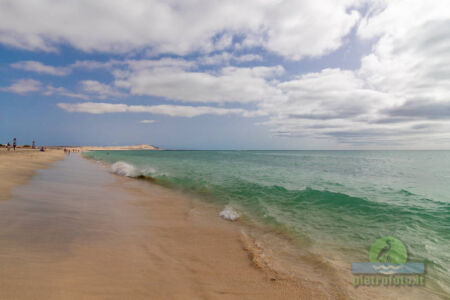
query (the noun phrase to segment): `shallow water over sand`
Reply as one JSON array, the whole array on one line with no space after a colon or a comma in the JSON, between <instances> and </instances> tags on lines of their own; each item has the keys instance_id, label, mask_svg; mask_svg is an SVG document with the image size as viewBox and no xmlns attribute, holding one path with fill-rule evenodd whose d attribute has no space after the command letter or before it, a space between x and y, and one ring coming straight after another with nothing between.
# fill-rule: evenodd
<instances>
[{"instance_id":1,"label":"shallow water over sand","mask_svg":"<svg viewBox=\"0 0 450 300\"><path fill-rule=\"evenodd\" d=\"M450 151L114 151L94 151L85 153L86 157L109 164L115 173L124 176L148 179L160 185L185 191L220 207L225 218L234 219L236 215L264 227L285 233L299 242L301 250L308 249L318 260L338 267L338 274L347 273L352 262L368 261L370 244L382 236L393 236L399 238L408 248L408 261L427 262L426 286L427 293L449 297L449 242L450 188L448 184L450 160ZM335 283L332 273L324 266L321 270ZM289 262L287 266L298 266L298 257Z\"/></svg>"},{"instance_id":2,"label":"shallow water over sand","mask_svg":"<svg viewBox=\"0 0 450 300\"><path fill-rule=\"evenodd\" d=\"M0 299L75 299L106 298L129 299L244 298L281 298L310 293L301 287L289 283L270 280L265 273L254 267L243 249L238 226L217 218L211 207L199 207L181 195L147 183L119 177L108 173L104 167L73 155L65 160L57 163L51 169L39 171L29 184L15 189L11 200L0 203Z\"/></svg>"},{"instance_id":3,"label":"shallow water over sand","mask_svg":"<svg viewBox=\"0 0 450 300\"><path fill-rule=\"evenodd\" d=\"M230 222L218 217L220 208L198 201L190 196L141 180L126 178L112 174L103 166L74 154L50 168L39 171L29 184L15 189L11 200L0 202L0 299L125 299L291 299L301 297L305 299L373 299L380 295L387 299L397 299L402 295L411 298L415 292L406 294L364 289L354 290L348 280L348 265L342 266L336 261L325 262L276 232L239 222Z\"/></svg>"}]
</instances>

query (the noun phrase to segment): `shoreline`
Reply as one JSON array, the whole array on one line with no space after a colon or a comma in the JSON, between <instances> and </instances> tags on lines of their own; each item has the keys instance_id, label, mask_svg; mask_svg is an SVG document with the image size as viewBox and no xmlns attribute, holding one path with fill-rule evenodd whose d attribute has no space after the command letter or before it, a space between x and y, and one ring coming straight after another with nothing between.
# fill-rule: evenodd
<instances>
[{"instance_id":1,"label":"shoreline","mask_svg":"<svg viewBox=\"0 0 450 300\"><path fill-rule=\"evenodd\" d=\"M0 203L0 262L4 276L0 276L0 297L13 298L72 299L76 298L195 299L201 298L216 299L261 299L265 298L278 299L294 298L317 299L374 299L380 297L387 299L409 299L412 295L401 294L402 289L385 291L367 288L352 289L348 278L315 257L307 250L271 230L243 221L230 222L219 217L220 207L203 201L195 196L142 180L111 174L103 164L76 154L68 156L63 161L63 152L59 151L45 162L41 161L33 166L40 166L39 171L34 170L20 186L13 189L11 201Z\"/></svg>"},{"instance_id":2,"label":"shoreline","mask_svg":"<svg viewBox=\"0 0 450 300\"><path fill-rule=\"evenodd\" d=\"M0 201L9 199L11 195L11 191L14 187L22 185L26 183L30 180L37 170L41 169L48 168L50 164L64 158L63 150L49 149L44 152L41 152L36 149L27 149L19 148L15 151L11 150L9 151L5 148L0 148Z\"/></svg>"},{"instance_id":3,"label":"shoreline","mask_svg":"<svg viewBox=\"0 0 450 300\"><path fill-rule=\"evenodd\" d=\"M143 144L139 145L135 145L115 146L51 146L48 148L55 149L63 149L65 148L71 150L76 150L77 152L96 151L124 151L128 150L147 151L161 151L166 150L159 147L151 145Z\"/></svg>"},{"instance_id":4,"label":"shoreline","mask_svg":"<svg viewBox=\"0 0 450 300\"><path fill-rule=\"evenodd\" d=\"M201 207L209 207L209 214L213 222L225 222L240 228L240 240L242 249L247 252L251 264L263 272L269 280L285 280L303 288L303 297L314 295L314 298L353 299L422 299L426 297L433 299L438 299L438 295L426 293L427 291L419 288L397 287L393 289L362 287L355 289L353 285L353 278L348 257L342 257L341 253L309 246L285 229L268 226L245 215L235 222L227 221L218 216L225 208L219 203L214 203L204 199L203 195L181 189L170 187L164 184L160 184L156 181L140 177L124 177L127 172L123 174L119 172L116 176L148 185L166 191L179 193L189 201L193 201ZM82 156L86 159L98 163L103 167L109 169L111 164Z\"/></svg>"},{"instance_id":5,"label":"shoreline","mask_svg":"<svg viewBox=\"0 0 450 300\"><path fill-rule=\"evenodd\" d=\"M221 219L211 213L211 208L193 202L180 193L143 182L110 174L102 167L82 158L78 155L72 155L64 160L57 162L49 169L40 170L28 183L13 190L11 201L0 203L0 262L4 276L0 276L0 297L19 299L27 298L58 299L93 298L132 299L196 299L200 298L219 299L259 299L267 297L274 299L294 298L300 295L315 295L306 289L286 280L272 280L252 264L247 252L243 250L239 226Z\"/></svg>"}]
</instances>

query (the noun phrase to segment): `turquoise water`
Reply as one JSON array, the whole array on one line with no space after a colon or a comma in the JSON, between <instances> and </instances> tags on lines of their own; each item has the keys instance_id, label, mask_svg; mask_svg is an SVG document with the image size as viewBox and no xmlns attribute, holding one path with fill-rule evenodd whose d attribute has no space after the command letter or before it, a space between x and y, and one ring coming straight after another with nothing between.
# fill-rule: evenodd
<instances>
[{"instance_id":1,"label":"turquoise water","mask_svg":"<svg viewBox=\"0 0 450 300\"><path fill-rule=\"evenodd\" d=\"M109 151L85 152L86 157L112 164L123 161L129 165L115 165L116 173L133 177L146 176L165 186L191 191L204 199L232 209L247 220L281 229L312 247L323 248L341 253L349 262L368 261L368 251L371 244L379 237L388 235L398 237L407 247L409 261L426 261L427 278L434 291L448 296L450 257L450 151Z\"/></svg>"}]
</instances>

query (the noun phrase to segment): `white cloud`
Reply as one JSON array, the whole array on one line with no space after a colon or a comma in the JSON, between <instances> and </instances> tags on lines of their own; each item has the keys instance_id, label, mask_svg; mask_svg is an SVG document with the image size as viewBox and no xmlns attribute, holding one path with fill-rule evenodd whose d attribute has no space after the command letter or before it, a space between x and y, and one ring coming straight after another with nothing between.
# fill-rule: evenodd
<instances>
[{"instance_id":1,"label":"white cloud","mask_svg":"<svg viewBox=\"0 0 450 300\"><path fill-rule=\"evenodd\" d=\"M130 105L122 104L100 103L87 102L83 103L58 103L57 105L62 109L69 112L74 112L95 114L114 113L147 113L165 115L176 117L194 117L202 115L223 115L232 114L245 115L246 111L242 109L235 109L221 108L202 106L189 106L167 105Z\"/></svg>"},{"instance_id":2,"label":"white cloud","mask_svg":"<svg viewBox=\"0 0 450 300\"><path fill-rule=\"evenodd\" d=\"M77 112L94 114L115 113L124 112L128 112L128 106L124 104L97 103L91 102L87 102L83 103L58 103L57 106L62 109L69 112Z\"/></svg>"},{"instance_id":3,"label":"white cloud","mask_svg":"<svg viewBox=\"0 0 450 300\"><path fill-rule=\"evenodd\" d=\"M9 92L24 95L35 92L40 92L44 95L48 96L55 95L81 99L88 100L89 96L85 94L72 92L63 87L55 87L50 84L44 87L41 82L33 79L21 79L17 80L7 87L0 87L0 91Z\"/></svg>"},{"instance_id":4,"label":"white cloud","mask_svg":"<svg viewBox=\"0 0 450 300\"><path fill-rule=\"evenodd\" d=\"M11 64L11 68L12 67L16 69L20 69L33 72L58 76L63 76L67 75L71 72L70 68L62 67L56 67L42 64L41 62L35 61L21 61L23 62L19 62Z\"/></svg>"},{"instance_id":5,"label":"white cloud","mask_svg":"<svg viewBox=\"0 0 450 300\"><path fill-rule=\"evenodd\" d=\"M328 130L345 129L359 127L376 117L377 111L381 108L389 107L391 98L386 94L369 89L365 85L364 81L357 77L355 73L347 70L333 69L326 69L318 73L309 73L292 80L279 83L277 87L284 95L277 101L267 101L260 104L261 108L271 116L267 123L275 127L274 132L281 132L285 135L324 135Z\"/></svg>"},{"instance_id":6,"label":"white cloud","mask_svg":"<svg viewBox=\"0 0 450 300\"><path fill-rule=\"evenodd\" d=\"M109 69L111 68L116 64L120 62L116 60L109 60L104 62L89 60L83 60L81 61L77 61L71 65L70 64L70 68L75 69L85 69L89 70L104 69Z\"/></svg>"},{"instance_id":7,"label":"white cloud","mask_svg":"<svg viewBox=\"0 0 450 300\"><path fill-rule=\"evenodd\" d=\"M40 17L50 2L43 0L39 5L20 0L3 2L0 6L0 42L18 47L51 51L61 43L66 43L85 51L123 52L129 54L127 59L102 62L79 61L63 69L105 69L112 73L115 80L113 85L87 80L80 83L82 94L71 93L62 88L47 88L46 93L71 97L110 98L131 95L160 97L171 101L199 103L239 103L256 107L251 111L203 106L156 105L146 106L100 103L60 103L60 107L68 111L92 113L123 112L140 112L189 117L207 114L237 114L243 116L268 116L266 123L274 134L358 143L369 142L400 141L419 136L443 136L450 128L450 7L447 0L436 0L431 4L423 1L387 0L365 1L279 1L198 1L194 2L124 1L105 2L84 0L67 4L53 3L55 18L48 22L42 22ZM361 67L356 70L345 70L341 68L324 69L298 76L287 74L283 66L237 67L240 63L263 61L262 55L251 53L251 47L264 48L288 59L322 56L340 47L346 35L357 24L357 38L372 41L372 51L361 59ZM24 93L43 89L38 81L18 82L1 90ZM183 58L130 59L135 53L148 53L152 54L171 53L187 55ZM56 68L33 62L32 71L53 72ZM362 17L352 9L364 2L368 7L368 12ZM56 26L63 20L67 26Z\"/></svg>"},{"instance_id":8,"label":"white cloud","mask_svg":"<svg viewBox=\"0 0 450 300\"><path fill-rule=\"evenodd\" d=\"M363 58L359 75L366 80L368 86L372 88L389 94L396 98L395 108L386 108L384 114L393 121L391 114L407 111L411 112L421 106L422 120L443 117L437 107L443 108L450 105L449 93L450 89L450 7L447 0L435 0L432 4L419 1L381 1L383 10L363 20L358 30L358 34L364 38L378 38L372 53ZM404 118L397 118L398 122L412 120L403 115ZM416 111L415 118L420 116Z\"/></svg>"},{"instance_id":9,"label":"white cloud","mask_svg":"<svg viewBox=\"0 0 450 300\"><path fill-rule=\"evenodd\" d=\"M258 61L262 61L263 60L262 56L255 54L247 54L239 56L235 56L232 58L240 62Z\"/></svg>"},{"instance_id":10,"label":"white cloud","mask_svg":"<svg viewBox=\"0 0 450 300\"><path fill-rule=\"evenodd\" d=\"M5 0L0 3L0 43L29 50L57 51L58 46L67 43L78 49L88 52L97 51L124 53L146 49L152 54L171 53L182 55L198 51L207 53L232 47L233 37L243 38L242 47L262 47L291 59L299 59L306 56L319 56L339 48L343 38L357 22L359 15L352 7L359 4L361 0L324 0L317 2L292 0L272 1L251 0L245 1L224 0L219 2L206 0L193 1L133 0L98 0L62 1L42 0L38 3L31 0Z\"/></svg>"},{"instance_id":11,"label":"white cloud","mask_svg":"<svg viewBox=\"0 0 450 300\"><path fill-rule=\"evenodd\" d=\"M79 93L74 93L67 90L66 88L62 87L55 87L51 85L48 85L43 93L43 94L48 96L53 95L63 96L72 98L76 98L86 100L90 99L89 98L89 96L85 94Z\"/></svg>"},{"instance_id":12,"label":"white cloud","mask_svg":"<svg viewBox=\"0 0 450 300\"><path fill-rule=\"evenodd\" d=\"M187 71L179 68L138 68L125 74L121 73L122 78L116 80L116 86L130 89L130 93L134 95L145 95L158 97L185 102L200 102L204 103L211 102L221 103L230 102L241 102L241 103L262 101L267 98L276 97L278 92L267 79L283 74L284 70L280 65L274 67L260 67L248 68L226 67L215 73Z\"/></svg>"},{"instance_id":13,"label":"white cloud","mask_svg":"<svg viewBox=\"0 0 450 300\"><path fill-rule=\"evenodd\" d=\"M150 59L143 59L137 60L133 59L117 60L114 59L102 62L98 61L86 60L78 61L65 68L70 69L84 69L91 70L100 69L111 70L115 67L126 67L134 70L161 67L174 67L184 69L189 69L198 68L199 65L220 65L227 64L231 62L238 62L238 63L254 61L262 61L263 59L261 55L255 54L248 54L238 55L228 52L221 52L223 53L206 56L199 57L195 60L186 60L182 58L172 58Z\"/></svg>"},{"instance_id":14,"label":"white cloud","mask_svg":"<svg viewBox=\"0 0 450 300\"><path fill-rule=\"evenodd\" d=\"M154 120L142 120L138 123L146 124L150 124L155 123L158 121Z\"/></svg>"},{"instance_id":15,"label":"white cloud","mask_svg":"<svg viewBox=\"0 0 450 300\"><path fill-rule=\"evenodd\" d=\"M125 94L110 86L106 84L93 80L85 80L80 82L81 90L92 95L97 98L101 99L112 98L116 98L123 97L126 95Z\"/></svg>"},{"instance_id":16,"label":"white cloud","mask_svg":"<svg viewBox=\"0 0 450 300\"><path fill-rule=\"evenodd\" d=\"M430 98L441 100L447 98L450 85L450 8L448 1L442 0L435 0L432 5L421 1L395 1L383 2L385 9L371 17L364 19L358 30L358 34L363 38L379 38L371 54L363 58L360 74L365 77L370 85L374 88L394 94L398 94L408 98Z\"/></svg>"},{"instance_id":17,"label":"white cloud","mask_svg":"<svg viewBox=\"0 0 450 300\"><path fill-rule=\"evenodd\" d=\"M342 38L347 34L360 18L359 13L354 10L348 10L352 5L356 5L360 1L300 1L280 1L274 2L271 12L265 15L264 26L267 26L266 37L264 45L267 49L286 57L297 60L305 56L321 56L339 48L342 43Z\"/></svg>"},{"instance_id":18,"label":"white cloud","mask_svg":"<svg viewBox=\"0 0 450 300\"><path fill-rule=\"evenodd\" d=\"M356 144L385 143L402 143L447 136L450 128L450 66L450 7L447 1L434 1L432 5L421 1L378 1L370 4L368 13L358 28L358 36L365 39L375 39L372 52L362 58L361 68L357 70L324 69L320 72L306 74L292 80L282 82L277 86L287 98L278 101L267 101L260 104L263 110L270 113L270 119L263 123L271 126L273 133L277 135L299 137L313 137L317 140L330 138L339 142Z\"/></svg>"},{"instance_id":19,"label":"white cloud","mask_svg":"<svg viewBox=\"0 0 450 300\"><path fill-rule=\"evenodd\" d=\"M228 64L231 62L236 62L238 63L254 61L262 61L262 57L261 55L253 54L237 55L227 52L222 52L222 53L198 58L198 62L203 65L217 65Z\"/></svg>"},{"instance_id":20,"label":"white cloud","mask_svg":"<svg viewBox=\"0 0 450 300\"><path fill-rule=\"evenodd\" d=\"M31 79L21 79L16 81L8 87L4 87L0 88L1 92L2 91L10 92L23 95L28 93L40 91L42 89L42 85L41 82Z\"/></svg>"}]
</instances>

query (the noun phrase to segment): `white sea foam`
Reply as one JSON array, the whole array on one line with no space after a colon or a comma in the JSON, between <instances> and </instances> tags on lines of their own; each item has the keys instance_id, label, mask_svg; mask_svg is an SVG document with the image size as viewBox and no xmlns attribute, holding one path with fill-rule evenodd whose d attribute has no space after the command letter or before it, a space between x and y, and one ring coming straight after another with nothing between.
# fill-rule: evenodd
<instances>
[{"instance_id":1,"label":"white sea foam","mask_svg":"<svg viewBox=\"0 0 450 300\"><path fill-rule=\"evenodd\" d=\"M137 177L142 175L142 173L135 167L134 166L124 162L120 161L115 163L111 166L111 168L112 172L119 175L123 176L132 177Z\"/></svg>"},{"instance_id":2,"label":"white sea foam","mask_svg":"<svg viewBox=\"0 0 450 300\"><path fill-rule=\"evenodd\" d=\"M151 167L146 167L148 168L143 169L142 174L147 175L157 175L157 170Z\"/></svg>"},{"instance_id":3,"label":"white sea foam","mask_svg":"<svg viewBox=\"0 0 450 300\"><path fill-rule=\"evenodd\" d=\"M232 207L228 205L219 213L220 214L218 215L227 220L233 221L237 220L240 216L240 214Z\"/></svg>"}]
</instances>

